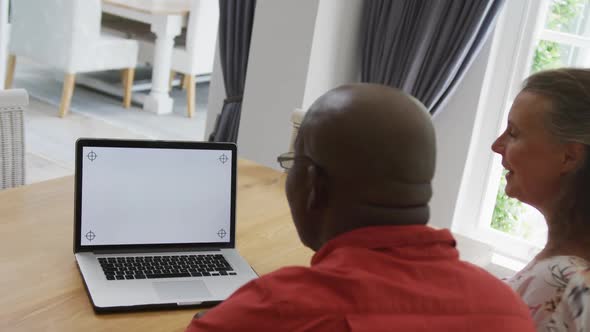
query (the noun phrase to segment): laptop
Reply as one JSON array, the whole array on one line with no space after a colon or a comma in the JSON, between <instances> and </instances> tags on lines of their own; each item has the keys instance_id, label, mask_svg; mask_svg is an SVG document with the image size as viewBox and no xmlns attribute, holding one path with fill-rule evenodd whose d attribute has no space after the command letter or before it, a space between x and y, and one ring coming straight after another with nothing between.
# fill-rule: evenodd
<instances>
[{"instance_id":1,"label":"laptop","mask_svg":"<svg viewBox=\"0 0 590 332\"><path fill-rule=\"evenodd\" d=\"M95 312L106 312L158 308L174 308L192 306L207 306L221 302L241 286L258 276L235 249L236 184L237 154L235 143L219 143L131 140L79 139L76 144L74 240L74 255Z\"/></svg>"}]
</instances>

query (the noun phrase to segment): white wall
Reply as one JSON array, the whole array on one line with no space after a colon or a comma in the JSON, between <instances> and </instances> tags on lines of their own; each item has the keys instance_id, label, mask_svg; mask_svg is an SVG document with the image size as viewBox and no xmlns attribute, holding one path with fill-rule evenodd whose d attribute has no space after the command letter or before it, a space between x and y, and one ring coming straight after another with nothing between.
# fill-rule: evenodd
<instances>
[{"instance_id":1,"label":"white wall","mask_svg":"<svg viewBox=\"0 0 590 332\"><path fill-rule=\"evenodd\" d=\"M476 58L446 105L433 120L435 125L437 142L437 162L433 186L434 195L431 204L431 225L450 228L452 223L466 160L468 153L483 83L483 79L489 58L491 37Z\"/></svg>"},{"instance_id":2,"label":"white wall","mask_svg":"<svg viewBox=\"0 0 590 332\"><path fill-rule=\"evenodd\" d=\"M207 108L205 133L204 140L207 141L211 133L214 129L216 119L218 114L221 112L226 94L221 65L218 45L216 43L214 61L209 88L208 103Z\"/></svg>"},{"instance_id":3,"label":"white wall","mask_svg":"<svg viewBox=\"0 0 590 332\"><path fill-rule=\"evenodd\" d=\"M290 117L292 110L302 105L307 78L309 60L319 0L294 1L290 0L258 0L256 8L242 110L238 141L238 150L241 157L252 160L267 166L276 167L276 157L287 150L291 132Z\"/></svg>"},{"instance_id":4,"label":"white wall","mask_svg":"<svg viewBox=\"0 0 590 332\"><path fill-rule=\"evenodd\" d=\"M360 49L359 44L362 7L363 0L320 0L316 22L304 99L301 108L305 110L321 95L331 89L344 83L357 82L360 78L359 64L360 60Z\"/></svg>"}]
</instances>

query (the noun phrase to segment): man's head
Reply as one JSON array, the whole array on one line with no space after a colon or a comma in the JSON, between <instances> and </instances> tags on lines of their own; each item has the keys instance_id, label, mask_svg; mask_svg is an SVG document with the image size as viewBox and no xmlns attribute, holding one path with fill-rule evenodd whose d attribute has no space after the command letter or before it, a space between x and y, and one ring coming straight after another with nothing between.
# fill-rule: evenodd
<instances>
[{"instance_id":1,"label":"man's head","mask_svg":"<svg viewBox=\"0 0 590 332\"><path fill-rule=\"evenodd\" d=\"M309 109L300 127L294 149L295 161L287 177L286 191L294 221L302 243L316 251L327 241L338 234L361 227L383 225L424 224L428 219L428 203L432 194L430 182L434 174L435 156L435 136L430 117L423 105L412 97L396 89L376 84L353 84L339 87L324 94Z\"/></svg>"}]
</instances>

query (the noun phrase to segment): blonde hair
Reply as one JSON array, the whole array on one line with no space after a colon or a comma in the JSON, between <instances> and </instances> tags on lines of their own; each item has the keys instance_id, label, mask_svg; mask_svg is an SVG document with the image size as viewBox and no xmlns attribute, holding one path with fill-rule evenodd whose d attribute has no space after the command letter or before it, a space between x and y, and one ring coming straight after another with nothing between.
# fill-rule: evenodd
<instances>
[{"instance_id":1,"label":"blonde hair","mask_svg":"<svg viewBox=\"0 0 590 332\"><path fill-rule=\"evenodd\" d=\"M546 122L551 133L563 141L581 143L586 145L590 145L590 69L574 68L561 68L559 69L542 71L532 75L526 79L523 85L523 91L527 91L540 94L550 99L552 104Z\"/></svg>"}]
</instances>

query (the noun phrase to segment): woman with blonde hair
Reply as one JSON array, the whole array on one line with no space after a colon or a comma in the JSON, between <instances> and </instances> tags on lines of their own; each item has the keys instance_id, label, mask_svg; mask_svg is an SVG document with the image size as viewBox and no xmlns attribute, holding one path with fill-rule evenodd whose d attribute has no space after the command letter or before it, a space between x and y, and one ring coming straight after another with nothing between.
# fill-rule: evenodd
<instances>
[{"instance_id":1,"label":"woman with blonde hair","mask_svg":"<svg viewBox=\"0 0 590 332\"><path fill-rule=\"evenodd\" d=\"M545 247L524 269L507 281L527 304L538 331L590 331L590 69L563 68L536 73L525 80L522 90L515 99L509 114L507 128L492 145L492 150L502 156L502 164L508 172L506 176L506 194L538 209L544 215L548 228L548 238Z\"/></svg>"}]
</instances>

